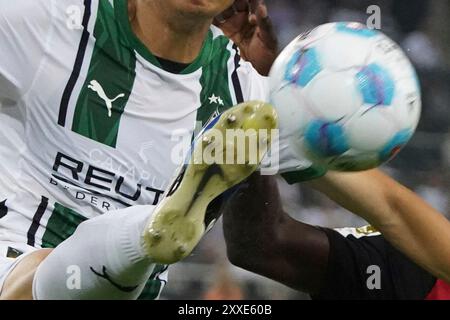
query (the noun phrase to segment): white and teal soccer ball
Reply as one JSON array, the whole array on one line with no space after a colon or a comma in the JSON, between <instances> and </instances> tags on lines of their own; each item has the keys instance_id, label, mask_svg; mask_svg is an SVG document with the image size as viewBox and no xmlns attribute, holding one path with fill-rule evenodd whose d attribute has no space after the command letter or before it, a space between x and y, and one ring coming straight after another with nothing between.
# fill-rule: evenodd
<instances>
[{"instance_id":1,"label":"white and teal soccer ball","mask_svg":"<svg viewBox=\"0 0 450 320\"><path fill-rule=\"evenodd\" d=\"M278 111L280 124L289 135L292 148L301 157L305 156L315 163L331 170L348 171L357 171L373 168L393 158L409 141L417 128L421 112L421 97L419 80L413 66L401 48L392 40L381 32L369 29L360 23L342 22L322 25L296 39L284 49L276 61L270 73L271 91L271 102Z\"/></svg>"}]
</instances>

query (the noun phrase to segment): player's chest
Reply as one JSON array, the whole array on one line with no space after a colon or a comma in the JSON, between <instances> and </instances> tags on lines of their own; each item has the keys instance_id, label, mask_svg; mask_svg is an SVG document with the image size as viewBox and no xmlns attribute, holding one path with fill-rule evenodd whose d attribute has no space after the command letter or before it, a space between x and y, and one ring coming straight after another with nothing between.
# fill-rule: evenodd
<instances>
[{"instance_id":1,"label":"player's chest","mask_svg":"<svg viewBox=\"0 0 450 320\"><path fill-rule=\"evenodd\" d=\"M92 165L93 154L97 158L102 152L102 158L111 159L115 167L134 167L137 163L142 167L137 170L150 168L156 174L165 177L173 173L173 169L181 163L189 147L193 133L197 129L215 113L222 111L232 104L230 96L227 70L218 68L212 72L207 68L201 68L188 74L177 75L162 70L134 51L124 46L114 46L114 42L109 36L98 38L93 31L84 44L83 39L75 41L58 42L61 52L50 53L42 67L47 71L41 74L36 81L37 85L30 95L28 121L33 123L33 130L29 134L31 140L41 132L50 132L46 136L48 144L56 145L52 141L58 141L57 148L65 151L67 155Z\"/></svg>"},{"instance_id":2,"label":"player's chest","mask_svg":"<svg viewBox=\"0 0 450 320\"><path fill-rule=\"evenodd\" d=\"M114 148L122 148L134 141L138 141L149 132L161 140L171 140L173 133L182 130L195 130L197 120L204 123L217 111L222 111L233 104L230 96L227 67L202 67L192 71L188 74L172 74L159 68L155 57L144 57L123 42L127 40L120 33L114 20L107 24L108 19L97 19L108 14L108 8L101 5L84 31L65 33L58 29L51 45L59 50L50 52L42 68L47 70L36 79L35 100L31 104L39 105L39 109L45 109L46 123L52 122L72 133L77 134L101 144ZM36 112L37 118L45 116Z\"/></svg>"},{"instance_id":3,"label":"player's chest","mask_svg":"<svg viewBox=\"0 0 450 320\"><path fill-rule=\"evenodd\" d=\"M177 168L182 164L189 149L192 137L197 125L201 86L195 78L182 81L163 77L137 65L132 74L133 79L132 83L113 72L108 76L87 71L81 72L75 85L68 91L69 82L63 80L71 74L70 68L65 72L54 73L39 90L39 94L31 95L27 115L28 127L26 140L35 161L41 161L35 167L39 168L45 176L51 175L53 184L61 187L76 185L80 188L92 190L103 196L108 196L128 205L136 203L156 203L167 186ZM211 107L212 113L216 109Z\"/></svg>"}]
</instances>

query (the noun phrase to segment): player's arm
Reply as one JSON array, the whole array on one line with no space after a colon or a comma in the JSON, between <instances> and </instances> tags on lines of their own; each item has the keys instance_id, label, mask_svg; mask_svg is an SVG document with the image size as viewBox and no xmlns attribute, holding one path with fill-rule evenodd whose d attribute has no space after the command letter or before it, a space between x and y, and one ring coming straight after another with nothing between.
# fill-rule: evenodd
<instances>
[{"instance_id":1,"label":"player's arm","mask_svg":"<svg viewBox=\"0 0 450 320\"><path fill-rule=\"evenodd\" d=\"M232 263L247 270L267 277L280 282L295 289L311 293L318 293L321 288L326 273L329 249L329 243L326 233L320 229L304 224L293 219L283 211L277 184L274 176L260 176L257 172L234 193L232 197L228 199L223 210L224 228L228 257Z\"/></svg>"},{"instance_id":2,"label":"player's arm","mask_svg":"<svg viewBox=\"0 0 450 320\"><path fill-rule=\"evenodd\" d=\"M43 59L45 53L52 22L52 10L53 0L16 0L12 1L4 0L0 0L0 103L9 104L10 101L17 101L28 92L31 87L36 74Z\"/></svg>"},{"instance_id":3,"label":"player's arm","mask_svg":"<svg viewBox=\"0 0 450 320\"><path fill-rule=\"evenodd\" d=\"M314 187L344 207L367 220L384 235L386 239L407 255L418 264L439 278L450 282L450 222L442 215L431 207L417 195L378 170L356 173L342 173L330 172L324 177L309 183Z\"/></svg>"}]
</instances>

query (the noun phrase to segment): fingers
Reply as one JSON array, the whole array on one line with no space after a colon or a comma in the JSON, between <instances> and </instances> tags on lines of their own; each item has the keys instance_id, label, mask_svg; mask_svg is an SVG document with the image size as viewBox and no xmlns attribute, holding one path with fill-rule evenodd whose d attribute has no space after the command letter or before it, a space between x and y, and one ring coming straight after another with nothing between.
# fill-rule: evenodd
<instances>
[{"instance_id":1,"label":"fingers","mask_svg":"<svg viewBox=\"0 0 450 320\"><path fill-rule=\"evenodd\" d=\"M258 9L260 6L261 1L259 0L250 0L249 6L250 5L249 19L249 23L254 26L256 26L258 23L258 19L257 15Z\"/></svg>"},{"instance_id":2,"label":"fingers","mask_svg":"<svg viewBox=\"0 0 450 320\"><path fill-rule=\"evenodd\" d=\"M267 18L268 16L268 10L266 5L261 1L256 10L256 15L260 17L261 18Z\"/></svg>"},{"instance_id":3,"label":"fingers","mask_svg":"<svg viewBox=\"0 0 450 320\"><path fill-rule=\"evenodd\" d=\"M277 42L277 38L275 34L272 22L268 14L268 10L266 6L263 1L259 1L260 3L257 8L253 19L255 19L256 23L259 28L259 35L261 39L266 45L269 49L277 49L278 44Z\"/></svg>"},{"instance_id":4,"label":"fingers","mask_svg":"<svg viewBox=\"0 0 450 320\"><path fill-rule=\"evenodd\" d=\"M262 0L247 0L247 2L250 8L250 12L253 14L256 13L257 9L259 5L264 4L264 1Z\"/></svg>"},{"instance_id":5,"label":"fingers","mask_svg":"<svg viewBox=\"0 0 450 320\"><path fill-rule=\"evenodd\" d=\"M225 22L230 18L239 13L243 13L244 12L248 13L250 9L248 0L236 0L233 5L220 14L215 18L215 23L217 23L221 24Z\"/></svg>"},{"instance_id":6,"label":"fingers","mask_svg":"<svg viewBox=\"0 0 450 320\"><path fill-rule=\"evenodd\" d=\"M252 15L256 15L256 14L260 5L266 6L263 0L235 0L235 1L232 6L227 9L223 12L217 17L217 20L226 20L236 14L245 12L249 14L251 19L255 20L254 19L256 18ZM267 13L267 7L265 10L266 10Z\"/></svg>"},{"instance_id":7,"label":"fingers","mask_svg":"<svg viewBox=\"0 0 450 320\"><path fill-rule=\"evenodd\" d=\"M232 6L236 12L248 12L249 10L249 4L248 0L236 0Z\"/></svg>"}]
</instances>

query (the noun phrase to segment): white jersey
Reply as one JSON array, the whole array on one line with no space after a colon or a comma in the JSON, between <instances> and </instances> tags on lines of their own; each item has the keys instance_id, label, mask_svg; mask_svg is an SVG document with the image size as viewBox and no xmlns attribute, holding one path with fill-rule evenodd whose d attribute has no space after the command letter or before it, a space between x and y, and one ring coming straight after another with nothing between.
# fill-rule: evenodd
<instances>
[{"instance_id":1,"label":"white jersey","mask_svg":"<svg viewBox=\"0 0 450 320\"><path fill-rule=\"evenodd\" d=\"M176 132L193 135L198 122L204 123L214 114L246 100L266 100L267 81L254 70L250 64L240 59L237 47L216 28L211 28L198 58L179 74L168 73L132 32L128 18L126 0L16 0L2 2L0 9L0 88L2 132L5 138L0 145L1 200L0 207L0 240L24 243L36 247L54 247L70 236L82 221L112 211L135 205L158 203L180 163L173 162L175 150L184 144L187 150L191 141L176 139ZM295 176L308 166L294 159L285 145L281 144L282 170Z\"/></svg>"}]
</instances>

